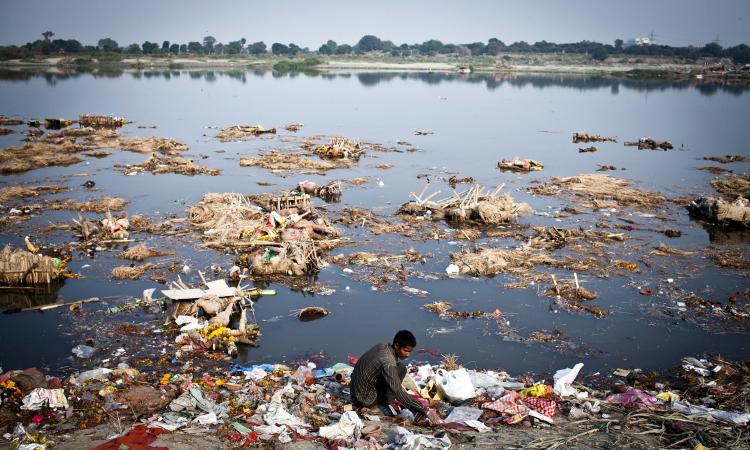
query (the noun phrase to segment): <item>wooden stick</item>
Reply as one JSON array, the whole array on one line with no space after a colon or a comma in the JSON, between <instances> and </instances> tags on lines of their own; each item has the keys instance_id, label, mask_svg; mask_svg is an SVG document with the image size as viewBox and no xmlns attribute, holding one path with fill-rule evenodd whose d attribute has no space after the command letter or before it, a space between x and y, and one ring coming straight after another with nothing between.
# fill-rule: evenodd
<instances>
[{"instance_id":1,"label":"wooden stick","mask_svg":"<svg viewBox=\"0 0 750 450\"><path fill-rule=\"evenodd\" d=\"M554 274L551 275L555 291L558 294L556 295L560 295L560 293L558 285Z\"/></svg>"},{"instance_id":2,"label":"wooden stick","mask_svg":"<svg viewBox=\"0 0 750 450\"><path fill-rule=\"evenodd\" d=\"M441 193L441 191L439 190L431 194L427 197L422 200L422 204L426 203L427 202L435 196Z\"/></svg>"},{"instance_id":3,"label":"wooden stick","mask_svg":"<svg viewBox=\"0 0 750 450\"><path fill-rule=\"evenodd\" d=\"M42 311L53 309L64 306L68 306L74 304L80 304L84 303L97 302L101 301L103 299L96 297L92 297L92 298L80 300L64 303L59 303L42 305L24 308L20 310L23 312L39 310ZM107 297L108 298L115 298L115 296Z\"/></svg>"}]
</instances>

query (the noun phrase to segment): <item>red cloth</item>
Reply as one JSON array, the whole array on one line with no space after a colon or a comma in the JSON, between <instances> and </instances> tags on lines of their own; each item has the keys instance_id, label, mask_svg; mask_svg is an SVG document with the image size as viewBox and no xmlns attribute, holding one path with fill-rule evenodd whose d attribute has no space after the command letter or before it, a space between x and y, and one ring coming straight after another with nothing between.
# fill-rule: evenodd
<instances>
[{"instance_id":1,"label":"red cloth","mask_svg":"<svg viewBox=\"0 0 750 450\"><path fill-rule=\"evenodd\" d=\"M521 399L528 407L546 416L551 417L556 413L557 409L557 404L554 400L542 398L532 397L525 397Z\"/></svg>"},{"instance_id":2,"label":"red cloth","mask_svg":"<svg viewBox=\"0 0 750 450\"><path fill-rule=\"evenodd\" d=\"M157 440L159 434L168 433L170 431L157 427L149 428L144 425L140 424L135 426L126 434L118 438L108 441L100 446L94 447L89 450L120 450L124 449L135 450L169 450L169 447L153 447L149 445Z\"/></svg>"}]
</instances>

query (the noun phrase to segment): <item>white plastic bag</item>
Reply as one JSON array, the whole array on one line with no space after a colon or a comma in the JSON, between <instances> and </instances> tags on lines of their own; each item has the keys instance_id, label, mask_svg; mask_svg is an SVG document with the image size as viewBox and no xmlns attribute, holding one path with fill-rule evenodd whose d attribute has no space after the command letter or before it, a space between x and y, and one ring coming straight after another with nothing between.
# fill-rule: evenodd
<instances>
[{"instance_id":1,"label":"white plastic bag","mask_svg":"<svg viewBox=\"0 0 750 450\"><path fill-rule=\"evenodd\" d=\"M574 396L579 392L571 386L584 364L582 363L577 363L573 368L569 368L558 370L554 375L554 392L561 397Z\"/></svg>"},{"instance_id":2,"label":"white plastic bag","mask_svg":"<svg viewBox=\"0 0 750 450\"><path fill-rule=\"evenodd\" d=\"M320 427L318 432L321 437L332 440L338 440L359 439L362 428L365 426L355 411L346 411L341 417L338 423Z\"/></svg>"},{"instance_id":3,"label":"white plastic bag","mask_svg":"<svg viewBox=\"0 0 750 450\"><path fill-rule=\"evenodd\" d=\"M471 379L466 369L461 368L453 371L446 371L442 369L438 370L435 377L439 389L444 397L451 402L458 402L475 397L475 390L472 384Z\"/></svg>"}]
</instances>

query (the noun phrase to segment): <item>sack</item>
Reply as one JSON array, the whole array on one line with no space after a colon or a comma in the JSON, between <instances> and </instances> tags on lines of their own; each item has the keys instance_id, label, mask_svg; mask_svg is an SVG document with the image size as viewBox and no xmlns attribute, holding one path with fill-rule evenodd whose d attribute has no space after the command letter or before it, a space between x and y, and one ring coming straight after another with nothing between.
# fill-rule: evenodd
<instances>
[{"instance_id":1,"label":"sack","mask_svg":"<svg viewBox=\"0 0 750 450\"><path fill-rule=\"evenodd\" d=\"M475 397L475 390L472 384L471 379L466 369L461 368L453 371L446 371L440 368L437 372L435 378L439 388L444 398L451 402L460 402Z\"/></svg>"}]
</instances>

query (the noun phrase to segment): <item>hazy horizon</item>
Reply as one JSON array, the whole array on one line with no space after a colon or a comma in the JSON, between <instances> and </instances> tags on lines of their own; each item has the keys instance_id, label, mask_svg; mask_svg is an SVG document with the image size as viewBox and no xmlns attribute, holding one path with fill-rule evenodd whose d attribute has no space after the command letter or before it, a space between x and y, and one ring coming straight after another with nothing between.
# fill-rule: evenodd
<instances>
[{"instance_id":1,"label":"hazy horizon","mask_svg":"<svg viewBox=\"0 0 750 450\"><path fill-rule=\"evenodd\" d=\"M677 0L614 2L591 0L571 0L564 2L549 0L492 2L476 0L457 3L441 0L383 1L370 5L335 0L317 3L289 0L268 4L252 1L230 0L208 4L194 0L149 2L136 0L115 7L108 3L85 0L70 0L64 4L33 0L25 1L3 0L0 11L0 45L21 45L40 38L43 31L54 31L53 39L76 39L85 45L95 45L100 38L110 37L123 47L133 43L169 41L179 43L198 41L209 34L224 43L244 38L250 43L255 41L292 43L315 50L327 40L354 45L363 35L371 34L399 45L403 43L413 44L435 39L448 43L486 42L489 38L497 38L508 44L519 41L531 43L544 40L559 43L587 40L611 44L618 38L625 40L654 33L657 43L675 46L704 45L715 40L724 47L750 43L750 26L746 23L750 10L750 0Z\"/></svg>"}]
</instances>

